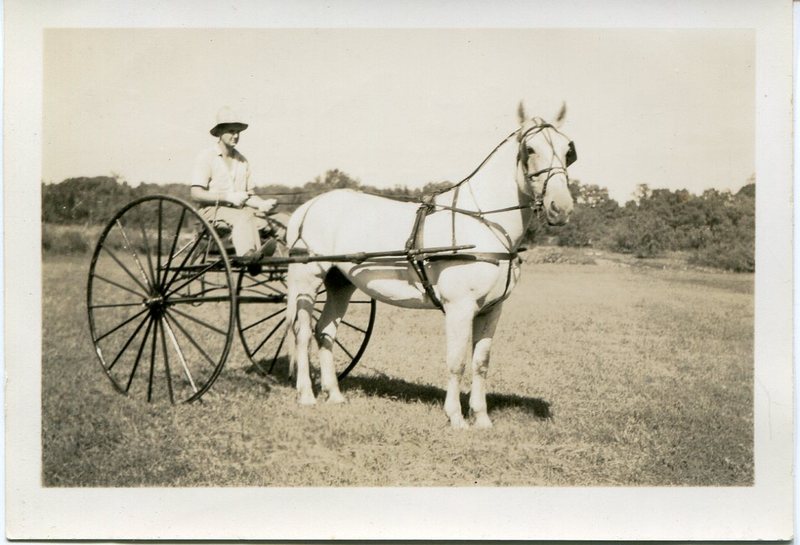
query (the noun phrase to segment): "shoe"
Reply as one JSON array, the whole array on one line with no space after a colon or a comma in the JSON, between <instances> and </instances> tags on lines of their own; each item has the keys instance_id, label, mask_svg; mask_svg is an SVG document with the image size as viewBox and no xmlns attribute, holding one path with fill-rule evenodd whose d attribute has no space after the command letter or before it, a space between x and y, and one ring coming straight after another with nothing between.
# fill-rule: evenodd
<instances>
[{"instance_id":1,"label":"shoe","mask_svg":"<svg viewBox=\"0 0 800 545\"><path fill-rule=\"evenodd\" d=\"M259 250L250 250L243 255L238 257L237 261L243 264L249 264L256 263L260 260L261 256Z\"/></svg>"},{"instance_id":2,"label":"shoe","mask_svg":"<svg viewBox=\"0 0 800 545\"><path fill-rule=\"evenodd\" d=\"M259 250L261 257L269 257L274 254L277 247L277 240L274 238L270 238L265 242Z\"/></svg>"},{"instance_id":3,"label":"shoe","mask_svg":"<svg viewBox=\"0 0 800 545\"><path fill-rule=\"evenodd\" d=\"M277 243L275 239L270 239L257 250L250 250L238 259L243 263L248 264L256 263L260 261L265 257L269 257L273 255L277 247Z\"/></svg>"}]
</instances>

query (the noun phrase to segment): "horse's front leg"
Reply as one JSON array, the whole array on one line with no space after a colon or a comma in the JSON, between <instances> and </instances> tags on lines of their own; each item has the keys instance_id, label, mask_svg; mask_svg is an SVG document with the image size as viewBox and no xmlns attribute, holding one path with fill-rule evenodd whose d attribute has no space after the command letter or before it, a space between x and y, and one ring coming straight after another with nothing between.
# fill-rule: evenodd
<instances>
[{"instance_id":1,"label":"horse's front leg","mask_svg":"<svg viewBox=\"0 0 800 545\"><path fill-rule=\"evenodd\" d=\"M477 305L471 300L462 300L445 304L445 322L447 355L446 355L449 377L444 408L452 427L459 429L468 427L462 413L460 398L460 380L464 370L466 356L469 348L473 321Z\"/></svg>"},{"instance_id":2,"label":"horse's front leg","mask_svg":"<svg viewBox=\"0 0 800 545\"><path fill-rule=\"evenodd\" d=\"M496 305L486 313L476 316L473 322L472 337L473 348L472 363L472 383L469 403L471 412L475 419L475 426L481 428L492 428L492 423L488 415L486 399L486 378L490 357L491 344L502 309L502 303Z\"/></svg>"}]
</instances>

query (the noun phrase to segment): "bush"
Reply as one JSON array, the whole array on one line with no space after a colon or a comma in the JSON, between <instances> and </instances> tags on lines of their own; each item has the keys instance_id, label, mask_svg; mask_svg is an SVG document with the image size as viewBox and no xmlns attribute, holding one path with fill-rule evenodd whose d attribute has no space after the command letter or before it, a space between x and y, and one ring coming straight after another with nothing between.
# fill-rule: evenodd
<instances>
[{"instance_id":1,"label":"bush","mask_svg":"<svg viewBox=\"0 0 800 545\"><path fill-rule=\"evenodd\" d=\"M597 222L592 213L593 211L577 205L568 223L557 230L558 243L560 246L581 247L587 247L592 246L599 231L596 225Z\"/></svg>"},{"instance_id":2,"label":"bush","mask_svg":"<svg viewBox=\"0 0 800 545\"><path fill-rule=\"evenodd\" d=\"M42 231L42 248L44 252L67 255L87 253L93 249L96 237L94 231L82 227L61 225L43 224Z\"/></svg>"},{"instance_id":3,"label":"bush","mask_svg":"<svg viewBox=\"0 0 800 545\"><path fill-rule=\"evenodd\" d=\"M625 253L631 253L640 258L655 257L670 247L672 231L665 221L658 217L643 213L636 213L621 221L613 232L611 245L613 250Z\"/></svg>"},{"instance_id":4,"label":"bush","mask_svg":"<svg viewBox=\"0 0 800 545\"><path fill-rule=\"evenodd\" d=\"M697 251L690 257L689 262L696 265L706 266L725 269L736 272L755 272L755 265L754 248L745 241L735 243L715 243Z\"/></svg>"}]
</instances>

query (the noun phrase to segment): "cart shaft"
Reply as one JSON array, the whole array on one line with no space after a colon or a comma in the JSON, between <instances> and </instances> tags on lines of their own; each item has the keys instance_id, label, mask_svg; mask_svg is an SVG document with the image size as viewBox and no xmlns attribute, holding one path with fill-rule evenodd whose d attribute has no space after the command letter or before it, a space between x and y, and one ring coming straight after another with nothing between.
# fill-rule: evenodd
<instances>
[{"instance_id":1,"label":"cart shaft","mask_svg":"<svg viewBox=\"0 0 800 545\"><path fill-rule=\"evenodd\" d=\"M403 250L376 252L362 252L346 254L330 255L310 255L302 253L292 253L287 257L267 257L260 262L265 265L275 265L299 263L320 262L348 262L359 263L365 261L393 257L407 257L421 258L427 255L438 254L473 249L475 245L455 245L457 246L434 247L409 250Z\"/></svg>"}]
</instances>

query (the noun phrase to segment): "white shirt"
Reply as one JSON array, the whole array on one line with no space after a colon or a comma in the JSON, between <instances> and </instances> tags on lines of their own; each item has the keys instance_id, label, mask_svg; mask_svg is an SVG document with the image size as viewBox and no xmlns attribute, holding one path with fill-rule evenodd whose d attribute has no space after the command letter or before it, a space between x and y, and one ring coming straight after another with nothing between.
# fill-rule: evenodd
<instances>
[{"instance_id":1,"label":"white shirt","mask_svg":"<svg viewBox=\"0 0 800 545\"><path fill-rule=\"evenodd\" d=\"M234 149L230 158L230 165L226 163L223 153L224 144L220 142L200 153L196 158L191 181L191 186L199 186L215 192L244 191L253 194L250 185L250 168L247 159L240 153Z\"/></svg>"}]
</instances>

